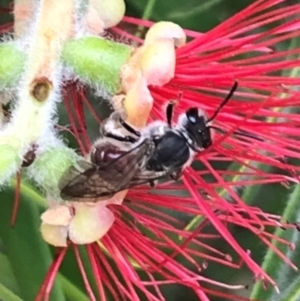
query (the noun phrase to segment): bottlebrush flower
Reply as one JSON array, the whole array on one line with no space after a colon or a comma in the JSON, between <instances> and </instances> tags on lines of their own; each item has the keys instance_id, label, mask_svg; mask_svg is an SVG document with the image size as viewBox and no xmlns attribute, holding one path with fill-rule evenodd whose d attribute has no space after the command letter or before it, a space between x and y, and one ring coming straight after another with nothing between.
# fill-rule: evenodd
<instances>
[{"instance_id":1,"label":"bottlebrush flower","mask_svg":"<svg viewBox=\"0 0 300 301\"><path fill-rule=\"evenodd\" d=\"M151 119L165 119L162 107L169 99L177 99L181 93L176 109L177 114L192 106L200 107L211 117L236 79L240 86L233 98L221 111L214 122L216 128L213 146L199 155L197 161L202 163L205 169L187 168L181 183L167 182L156 188L155 194L147 187L138 187L129 191L124 202L117 205L107 203L104 207L115 217L99 241L85 246L92 266L100 299L106 300L104 289L109 290L115 300L139 300L138 292L142 292L148 300L164 300L159 287L164 284L177 283L190 287L201 300L209 300L209 295L217 295L235 300L244 300L237 296L224 294L206 287L207 283L227 287L200 274L210 260L234 268L239 268L242 263L246 264L256 279L276 285L273 281L250 256L251 250L245 250L240 246L227 228L228 224L238 225L250 231L292 267L296 268L275 245L275 241L294 248L288 242L268 232L265 227L293 227L282 222L280 217L243 203L238 190L268 183L297 183L299 167L287 162L287 158L299 158L299 117L294 111L299 102L299 93L292 88L299 84L299 79L289 76L278 75L278 71L291 70L299 65L299 59L292 57L300 52L300 48L279 51L276 46L299 35L300 22L296 17L300 10L300 5L277 6L286 1L259 0L212 30L204 34L186 31L191 40L176 50L174 74L172 68L166 73L173 76L160 86L150 85L149 90L143 80L151 80L154 75L134 78L137 94L125 102L131 120L138 126L142 126L151 108ZM80 88L70 87L64 91L64 102L68 112L72 129L83 154L87 154L90 144L87 135L83 104L97 117L96 113ZM55 276L68 248L73 248L90 300L97 300L89 282L76 244L66 241L67 247L61 249L51 266L36 300L48 299ZM207 234L202 230L207 221L211 223L240 259L233 261L231 254L225 254L210 246L208 240L221 237ZM49 161L42 153L28 171L42 187L49 191L53 185L51 173L47 174L48 167L37 180L34 172ZM204 216L207 220L193 229L184 229L185 224L165 213L165 209L192 216ZM63 150L65 160L61 160L60 150L55 149L51 155L60 159L55 165L60 166L61 161L66 162L60 169L60 176L77 158L74 153ZM49 139L38 141L46 149L59 146L47 126L41 136ZM143 41L115 26L111 31L143 45ZM125 17L122 24L150 26L151 22ZM182 255L195 269L189 269L175 260L175 255ZM215 168L215 161L235 164L233 169ZM88 28L93 28L95 7L88 11ZM77 70L83 76L77 80L93 86L90 78ZM111 258L122 276L120 280L109 263ZM132 91L132 85L123 85L127 97ZM187 196L174 196L173 191L188 192ZM149 279L144 281L137 273L139 268ZM288 171L289 175L273 171L269 167ZM71 221L76 214L76 205L71 205L75 212L69 211ZM46 90L52 92L52 86L43 80ZM183 242L172 240L173 236L185 238ZM159 274L164 280L154 280L154 273ZM90 221L87 216L83 222L85 227ZM124 58L133 57L124 50ZM235 135L237 130L249 136ZM136 95L146 95L142 102ZM68 227L71 223L67 222L58 226ZM143 71L146 64L136 67ZM138 121L138 113L145 117ZM211 251L209 255L199 249ZM69 227L64 235L68 237ZM113 75L120 74L114 69ZM57 89L58 83L53 81ZM167 255L162 249L169 251Z\"/></svg>"}]
</instances>

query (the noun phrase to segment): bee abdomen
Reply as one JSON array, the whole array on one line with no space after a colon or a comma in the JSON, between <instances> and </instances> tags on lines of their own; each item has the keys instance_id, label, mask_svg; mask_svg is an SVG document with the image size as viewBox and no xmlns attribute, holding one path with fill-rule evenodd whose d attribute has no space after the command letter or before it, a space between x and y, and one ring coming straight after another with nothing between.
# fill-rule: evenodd
<instances>
[{"instance_id":1,"label":"bee abdomen","mask_svg":"<svg viewBox=\"0 0 300 301\"><path fill-rule=\"evenodd\" d=\"M105 145L105 144L98 147L97 146L91 154L91 162L99 167L103 166L118 158L125 153L129 152L121 150L115 146L110 144Z\"/></svg>"}]
</instances>

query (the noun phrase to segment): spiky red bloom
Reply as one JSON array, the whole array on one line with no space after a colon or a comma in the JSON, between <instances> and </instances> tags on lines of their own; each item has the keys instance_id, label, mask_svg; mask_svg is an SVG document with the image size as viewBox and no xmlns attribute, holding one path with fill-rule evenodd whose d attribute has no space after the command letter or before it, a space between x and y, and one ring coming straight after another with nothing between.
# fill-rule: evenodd
<instances>
[{"instance_id":1,"label":"spiky red bloom","mask_svg":"<svg viewBox=\"0 0 300 301\"><path fill-rule=\"evenodd\" d=\"M176 99L180 90L183 94L177 108L179 113L192 106L201 107L211 116L234 82L239 81L239 88L234 97L217 117L214 125L227 133L216 133L214 145L196 158L205 166L205 170L186 169L181 185L169 182L157 187L155 195L146 187L132 189L127 196L130 201L111 208L117 218L114 225L101 241L102 249L96 243L86 246L92 265L100 298L106 301L105 288L111 292L114 300L139 300L138 292L142 292L148 300L164 300L159 289L160 284L177 283L191 287L201 300L209 300L209 295L226 295L206 288L206 282L223 286L201 276L201 269L210 261L237 268L244 262L253 273L254 277L275 285L274 281L251 259L250 250L243 250L227 228L228 223L247 228L291 266L295 268L273 243L277 241L283 244L290 245L266 231L265 226L281 227L280 217L271 215L244 203L237 192L236 188L275 182L294 182L298 180L295 174L300 169L282 160L290 157L299 158L300 145L297 138L300 134L298 115L292 112L299 104L299 92L293 91L292 86L299 84L300 80L287 75L277 75L285 69L287 74L299 65L299 60L292 57L300 52L300 47L287 50L275 50L276 45L300 35L300 20L296 18L300 11L300 5L277 6L285 0L259 0L212 30L204 34L186 31L193 39L186 45L177 50L176 76L164 88L150 87L155 101L151 117L163 119L162 105L170 99ZM167 210L197 216L203 216L210 221L239 257L235 263L229 254L225 254L209 246L208 241L215 237L202 232L203 222L193 231L184 230L184 224L162 211ZM65 101L73 129L83 153L87 151L88 140L85 130L83 102L94 112L83 93L70 89ZM54 276L65 254L65 248L55 260L36 300L48 299ZM72 245L91 301L97 299L89 284L76 246ZM211 162L236 163L238 167L231 171L216 169ZM176 255L181 255L195 267L197 272L187 268L174 259ZM149 26L150 22L125 17L124 23ZM188 196L175 196L170 193L159 194L159 188L169 191L189 191ZM290 171L290 176L284 175L264 168L273 167ZM237 129L254 136L256 138L236 136L232 134ZM120 280L109 263L107 253L122 276ZM148 280L142 280L135 267L140 267ZM184 237L184 242L175 242L171 239L174 235ZM115 31L135 40L138 40L116 27ZM197 246L210 251L210 255L197 251ZM155 271L165 280L156 281L153 277ZM233 300L243 300L236 296L226 296ZM75 109L73 114L70 108L71 99ZM224 195L231 198L231 203L224 199ZM208 183L207 175L214 177ZM169 251L167 256L161 249ZM189 247L188 243L192 243L194 247Z\"/></svg>"}]
</instances>

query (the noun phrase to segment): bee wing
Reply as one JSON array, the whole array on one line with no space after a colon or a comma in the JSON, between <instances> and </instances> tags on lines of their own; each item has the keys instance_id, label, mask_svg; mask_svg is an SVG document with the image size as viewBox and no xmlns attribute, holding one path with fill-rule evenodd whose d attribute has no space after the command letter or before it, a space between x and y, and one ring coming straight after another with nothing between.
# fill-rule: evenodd
<instances>
[{"instance_id":1,"label":"bee wing","mask_svg":"<svg viewBox=\"0 0 300 301\"><path fill-rule=\"evenodd\" d=\"M68 199L81 198L81 199L88 198L99 198L103 197L107 198L115 194L115 193L130 187L130 181L140 169L140 167L147 153L154 147L153 142L146 138L143 142L133 149L117 158L107 165L99 167L85 161L79 163L80 168L84 170L84 171L78 169L74 167L71 167L66 178L62 180L60 187L62 187L61 192L61 197L66 200Z\"/></svg>"}]
</instances>

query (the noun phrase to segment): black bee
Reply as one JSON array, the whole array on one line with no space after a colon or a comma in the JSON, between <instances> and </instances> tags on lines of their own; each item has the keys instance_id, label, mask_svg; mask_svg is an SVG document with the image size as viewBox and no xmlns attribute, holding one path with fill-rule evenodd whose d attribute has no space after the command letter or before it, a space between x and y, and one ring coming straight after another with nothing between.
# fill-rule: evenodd
<instances>
[{"instance_id":1,"label":"black bee","mask_svg":"<svg viewBox=\"0 0 300 301\"><path fill-rule=\"evenodd\" d=\"M196 154L211 146L212 142L211 123L225 104L229 101L238 86L236 81L228 95L209 119L201 109L194 107L189 109L179 116L176 126L172 127L172 122L174 103L170 102L167 107L166 112L167 122L157 121L151 123L140 131L136 130L123 119L119 113L115 112L103 124L100 129L101 136L99 140L95 142L90 155L90 163L84 161L78 163L82 170L72 167L61 180L61 195L62 199L87 198L87 202L94 198L96 202L101 198L107 198L122 190L147 183L154 186L156 180L169 175L174 181L179 178L183 170L190 165Z\"/></svg>"}]
</instances>

